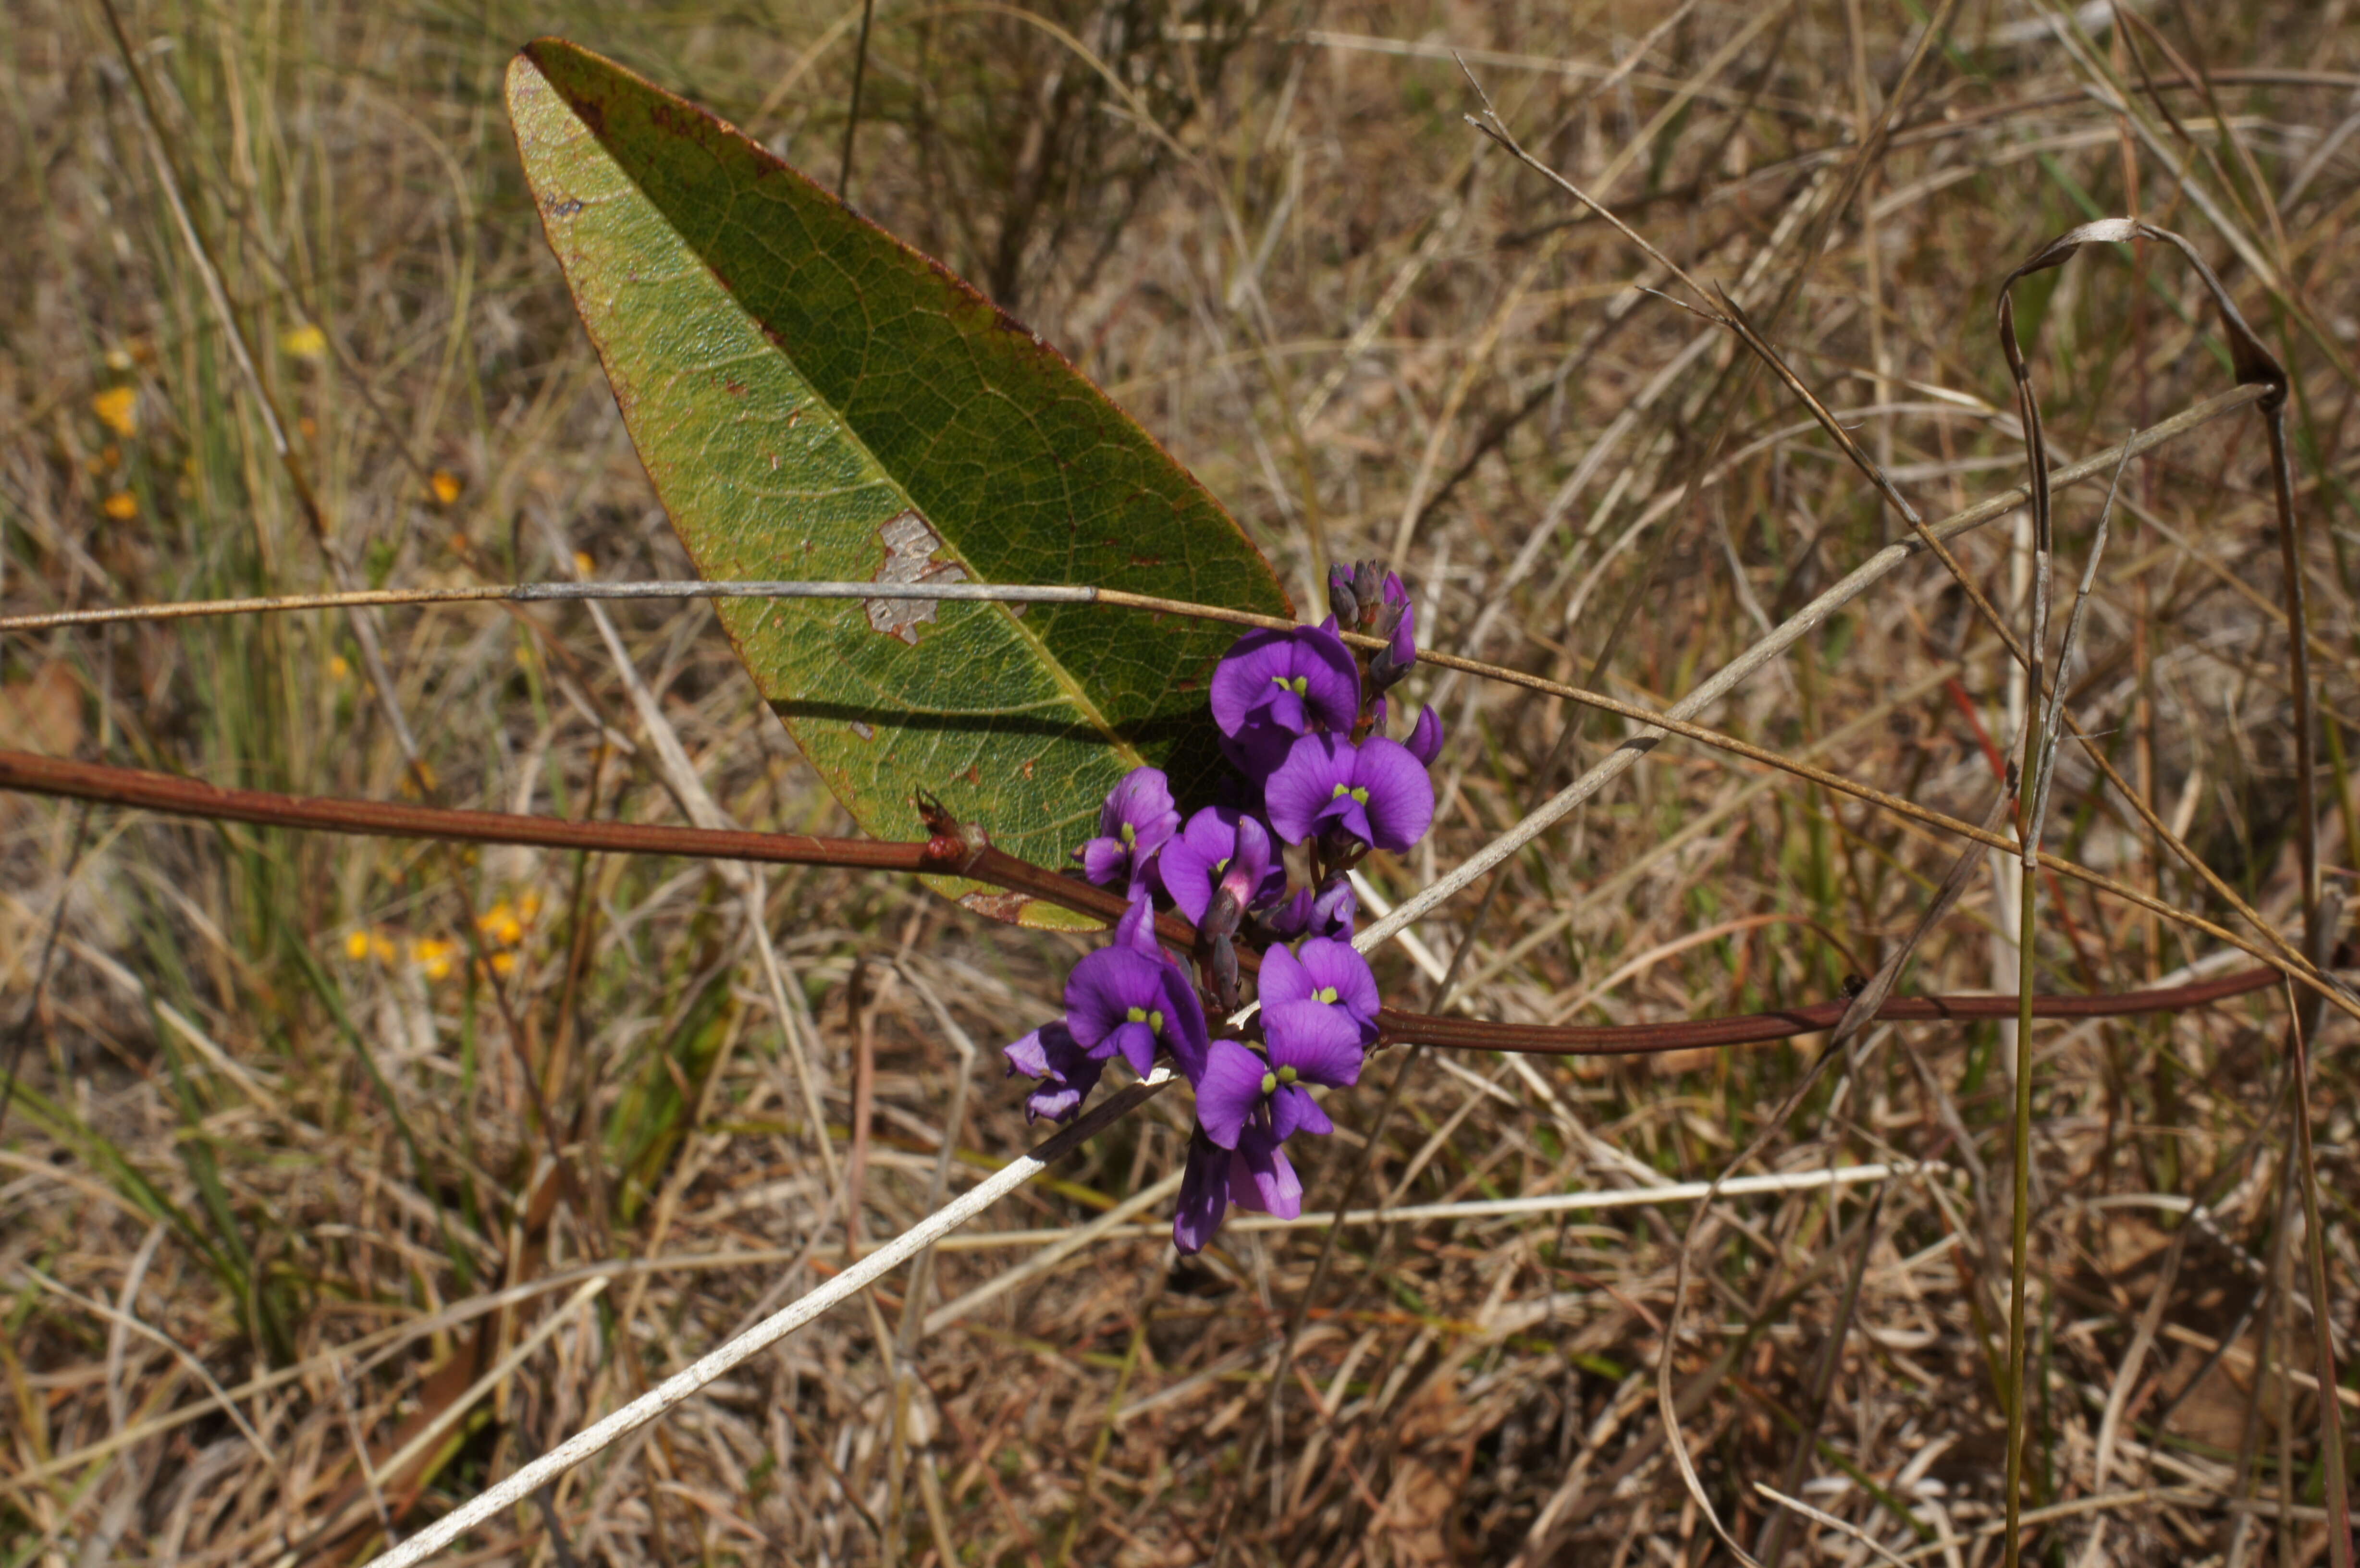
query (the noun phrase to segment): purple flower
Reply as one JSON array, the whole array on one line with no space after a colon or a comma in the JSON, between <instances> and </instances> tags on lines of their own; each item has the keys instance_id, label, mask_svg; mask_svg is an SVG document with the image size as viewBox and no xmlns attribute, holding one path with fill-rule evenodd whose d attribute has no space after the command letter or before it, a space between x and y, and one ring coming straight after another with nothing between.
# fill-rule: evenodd
<instances>
[{"instance_id":1,"label":"purple flower","mask_svg":"<svg viewBox=\"0 0 2360 1568\"><path fill-rule=\"evenodd\" d=\"M1265 1130L1249 1129L1234 1150L1214 1144L1200 1127L1192 1138L1175 1216L1174 1243L1183 1254L1200 1251L1218 1231L1231 1202L1248 1210L1295 1219L1301 1213L1301 1184L1284 1151Z\"/></svg>"},{"instance_id":2,"label":"purple flower","mask_svg":"<svg viewBox=\"0 0 2360 1568\"><path fill-rule=\"evenodd\" d=\"M1440 750L1444 735L1442 724L1437 710L1430 705L1422 710L1405 744L1407 748L1421 765L1430 768Z\"/></svg>"},{"instance_id":3,"label":"purple flower","mask_svg":"<svg viewBox=\"0 0 2360 1568\"><path fill-rule=\"evenodd\" d=\"M1298 1130L1325 1136L1333 1127L1304 1085L1314 1083L1343 1087L1356 1081L1362 1056L1355 1031L1347 1018L1340 1040L1309 1040L1303 1031L1272 1036L1268 1058L1232 1040L1213 1040L1203 1078L1196 1086L1198 1122L1214 1143L1224 1148L1238 1148L1250 1132L1259 1131L1280 1143Z\"/></svg>"},{"instance_id":4,"label":"purple flower","mask_svg":"<svg viewBox=\"0 0 2360 1568\"><path fill-rule=\"evenodd\" d=\"M1340 874L1329 877L1317 890L1304 887L1265 919L1264 924L1284 940L1292 940L1305 935L1349 939L1353 933L1357 912L1357 897L1348 878Z\"/></svg>"},{"instance_id":5,"label":"purple flower","mask_svg":"<svg viewBox=\"0 0 2360 1568\"><path fill-rule=\"evenodd\" d=\"M1349 731L1360 715L1360 679L1353 658L1338 635L1327 628L1298 627L1289 631L1258 630L1240 637L1216 669L1209 693L1210 710L1224 737L1223 749L1243 771L1260 778L1283 760L1294 737L1323 730Z\"/></svg>"},{"instance_id":6,"label":"purple flower","mask_svg":"<svg viewBox=\"0 0 2360 1568\"><path fill-rule=\"evenodd\" d=\"M1024 1102L1029 1122L1046 1117L1062 1123L1075 1114L1097 1083L1104 1068L1104 1061L1088 1056L1063 1020L1053 1021L1003 1048L1010 1076L1021 1073L1043 1082Z\"/></svg>"},{"instance_id":7,"label":"purple flower","mask_svg":"<svg viewBox=\"0 0 2360 1568\"><path fill-rule=\"evenodd\" d=\"M1347 942L1317 936L1302 944L1299 953L1274 946L1265 955L1258 986L1267 1031L1273 1040L1273 1061L1280 1060L1283 1053L1277 1040L1282 1032L1302 1042L1285 1047L1285 1053L1308 1049L1313 1032L1329 1032L1330 1025L1293 1022L1312 1017L1299 1009L1315 1009L1320 1018L1343 1020L1357 1048L1375 1040L1381 1000L1374 976L1365 958ZM1300 1068L1306 1064L1293 1054L1285 1055ZM1328 1078L1313 1078L1314 1082L1337 1082Z\"/></svg>"},{"instance_id":8,"label":"purple flower","mask_svg":"<svg viewBox=\"0 0 2360 1568\"><path fill-rule=\"evenodd\" d=\"M1433 787L1423 764L1402 744L1374 735L1357 747L1333 735L1317 735L1298 739L1266 785L1265 797L1271 822L1285 843L1300 843L1331 828L1370 845L1398 852L1416 842L1430 826L1435 810Z\"/></svg>"},{"instance_id":9,"label":"purple flower","mask_svg":"<svg viewBox=\"0 0 2360 1568\"><path fill-rule=\"evenodd\" d=\"M1101 1062L1119 1053L1142 1077L1150 1072L1159 1045L1169 1049L1183 1073L1193 1081L1202 1075L1208 1041L1207 1021L1194 990L1175 965L1160 954L1125 944L1098 950L1083 958L1069 976L1065 995L1072 1037L1087 1055Z\"/></svg>"},{"instance_id":10,"label":"purple flower","mask_svg":"<svg viewBox=\"0 0 2360 1568\"><path fill-rule=\"evenodd\" d=\"M1260 907L1284 893L1284 865L1273 855L1269 831L1256 819L1227 807L1207 807L1194 814L1181 832L1164 845L1157 865L1162 883L1176 907L1193 922L1202 922L1216 887L1229 887L1241 909Z\"/></svg>"},{"instance_id":11,"label":"purple flower","mask_svg":"<svg viewBox=\"0 0 2360 1568\"><path fill-rule=\"evenodd\" d=\"M1140 887L1157 852L1177 831L1181 822L1164 772L1152 767L1141 767L1128 773L1108 795L1100 815L1100 836L1091 839L1075 852L1089 880L1102 886L1115 886L1120 879L1130 889Z\"/></svg>"}]
</instances>

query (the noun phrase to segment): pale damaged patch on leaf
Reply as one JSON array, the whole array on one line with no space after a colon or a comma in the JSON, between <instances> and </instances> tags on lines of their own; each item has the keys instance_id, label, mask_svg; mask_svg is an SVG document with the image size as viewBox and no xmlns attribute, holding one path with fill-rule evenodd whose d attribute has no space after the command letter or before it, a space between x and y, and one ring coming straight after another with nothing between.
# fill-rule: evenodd
<instances>
[{"instance_id":1,"label":"pale damaged patch on leaf","mask_svg":"<svg viewBox=\"0 0 2360 1568\"><path fill-rule=\"evenodd\" d=\"M877 529L885 550L884 561L870 581L882 584L967 582L967 572L956 561L938 561L934 558L945 547L943 539L916 509L906 509ZM939 602L904 599L874 599L864 602L867 617L873 629L915 647L919 640L918 625L936 620Z\"/></svg>"}]
</instances>

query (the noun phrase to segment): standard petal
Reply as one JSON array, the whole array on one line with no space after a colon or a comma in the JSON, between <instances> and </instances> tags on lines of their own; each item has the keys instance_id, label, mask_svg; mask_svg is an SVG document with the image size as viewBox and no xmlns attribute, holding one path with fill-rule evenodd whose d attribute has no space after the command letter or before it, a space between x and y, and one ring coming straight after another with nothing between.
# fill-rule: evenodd
<instances>
[{"instance_id":1,"label":"standard petal","mask_svg":"<svg viewBox=\"0 0 2360 1568\"><path fill-rule=\"evenodd\" d=\"M1355 1083L1366 1054L1360 1025L1340 1007L1312 1000L1264 1008L1264 1031L1273 1068L1292 1068L1300 1080L1340 1088Z\"/></svg>"},{"instance_id":2,"label":"standard petal","mask_svg":"<svg viewBox=\"0 0 2360 1568\"><path fill-rule=\"evenodd\" d=\"M1206 807L1195 813L1179 834L1164 845L1158 859L1161 877L1168 896L1193 924L1200 921L1220 874L1219 866L1236 853L1239 811L1224 807Z\"/></svg>"},{"instance_id":3,"label":"standard petal","mask_svg":"<svg viewBox=\"0 0 2360 1568\"><path fill-rule=\"evenodd\" d=\"M1224 1040L1212 1042L1201 1080L1196 1083L1196 1115L1206 1135L1223 1149L1236 1149L1242 1133L1266 1097L1262 1088L1270 1068L1261 1056L1235 1041Z\"/></svg>"},{"instance_id":4,"label":"standard petal","mask_svg":"<svg viewBox=\"0 0 2360 1568\"><path fill-rule=\"evenodd\" d=\"M1402 744L1382 737L1371 737L1360 746L1355 768L1355 784L1367 793L1367 813L1371 831L1366 841L1380 848L1396 852L1405 850L1423 837L1432 823L1436 804L1431 779L1424 766Z\"/></svg>"},{"instance_id":5,"label":"standard petal","mask_svg":"<svg viewBox=\"0 0 2360 1568\"><path fill-rule=\"evenodd\" d=\"M1102 811L1101 833L1120 838L1121 825L1129 824L1142 853L1151 850L1177 829L1178 816L1165 775L1157 768L1143 766L1131 771L1109 793Z\"/></svg>"},{"instance_id":6,"label":"standard petal","mask_svg":"<svg viewBox=\"0 0 2360 1568\"><path fill-rule=\"evenodd\" d=\"M1331 625L1299 632L1295 673L1304 683L1305 704L1310 720L1338 732L1349 731L1360 713L1360 687L1357 663Z\"/></svg>"},{"instance_id":7,"label":"standard petal","mask_svg":"<svg viewBox=\"0 0 2360 1568\"><path fill-rule=\"evenodd\" d=\"M1266 703L1278 681L1289 676L1288 632L1266 628L1243 634L1216 667L1207 699L1216 724L1226 734L1235 735L1251 713Z\"/></svg>"},{"instance_id":8,"label":"standard petal","mask_svg":"<svg viewBox=\"0 0 2360 1568\"><path fill-rule=\"evenodd\" d=\"M1258 994L1265 1010L1286 1003L1305 1001L1317 987L1310 974L1295 953L1283 946L1273 946L1264 953L1258 982Z\"/></svg>"},{"instance_id":9,"label":"standard petal","mask_svg":"<svg viewBox=\"0 0 2360 1568\"><path fill-rule=\"evenodd\" d=\"M1326 734L1303 737L1292 746L1284 761L1273 772L1265 785L1264 800L1268 820L1283 843L1302 844L1316 832L1319 815L1335 797L1335 784L1349 781L1349 745ZM1346 761L1339 765L1339 752Z\"/></svg>"},{"instance_id":10,"label":"standard petal","mask_svg":"<svg viewBox=\"0 0 2360 1568\"><path fill-rule=\"evenodd\" d=\"M1128 947L1104 947L1083 957L1069 975L1065 993L1069 1025L1076 1040L1092 1054L1103 1057L1111 1051L1104 1043L1133 1007L1152 1008L1160 1005L1164 967L1160 960Z\"/></svg>"},{"instance_id":11,"label":"standard petal","mask_svg":"<svg viewBox=\"0 0 2360 1568\"><path fill-rule=\"evenodd\" d=\"M1308 1092L1297 1084L1280 1087L1272 1101L1272 1127L1274 1135L1281 1142L1300 1131L1324 1137L1333 1132L1333 1124Z\"/></svg>"},{"instance_id":12,"label":"standard petal","mask_svg":"<svg viewBox=\"0 0 2360 1568\"><path fill-rule=\"evenodd\" d=\"M1212 1144L1199 1129L1192 1136L1175 1214L1174 1236L1175 1247L1184 1254L1200 1251L1218 1232L1228 1207L1234 1155Z\"/></svg>"},{"instance_id":13,"label":"standard petal","mask_svg":"<svg viewBox=\"0 0 2360 1568\"><path fill-rule=\"evenodd\" d=\"M1382 1004L1378 987L1368 961L1347 942L1321 936L1304 942L1298 960L1308 982L1305 994L1333 989L1338 1003L1347 1009L1359 1023L1373 1026Z\"/></svg>"}]
</instances>

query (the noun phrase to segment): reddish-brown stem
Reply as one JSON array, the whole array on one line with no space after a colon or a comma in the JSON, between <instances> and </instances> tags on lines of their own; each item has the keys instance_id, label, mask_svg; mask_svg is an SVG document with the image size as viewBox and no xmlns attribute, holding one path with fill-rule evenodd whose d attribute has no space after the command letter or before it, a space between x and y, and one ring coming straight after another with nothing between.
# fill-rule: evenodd
<instances>
[{"instance_id":1,"label":"reddish-brown stem","mask_svg":"<svg viewBox=\"0 0 2360 1568\"><path fill-rule=\"evenodd\" d=\"M185 817L334 833L613 853L649 854L957 877L982 881L1113 922L1126 907L1115 892L1031 864L989 846L935 810L928 811L929 840L907 843L567 819L228 789L161 773L0 750L0 789L75 799ZM1825 1031L1841 1016L1847 1002L1836 999L1782 1011L1634 1026L1568 1027L1522 1025L1385 1009L1379 1019L1386 1043L1560 1055L1630 1055L1770 1041ZM2085 1018L2184 1010L2265 988L2279 975L2266 966L2180 987L2120 994L2034 998L2037 1017ZM1890 997L1875 1016L1887 1020L1955 1020L2011 1016L2018 1000L1998 996ZM1167 913L1158 920L1158 937L1182 950L1193 950L1196 934L1182 917ZM1240 968L1257 970L1257 955L1240 944Z\"/></svg>"}]
</instances>

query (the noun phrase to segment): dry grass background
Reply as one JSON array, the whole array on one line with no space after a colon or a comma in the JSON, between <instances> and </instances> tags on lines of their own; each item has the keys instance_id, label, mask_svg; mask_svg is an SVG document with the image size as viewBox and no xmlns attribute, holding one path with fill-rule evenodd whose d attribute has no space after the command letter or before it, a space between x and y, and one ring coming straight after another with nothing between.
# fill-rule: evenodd
<instances>
[{"instance_id":1,"label":"dry grass background","mask_svg":"<svg viewBox=\"0 0 2360 1568\"><path fill-rule=\"evenodd\" d=\"M1041 1L1142 96L1180 152L1146 135L1077 54L1004 7L879 7L851 196L1071 354L1238 511L1295 584L1314 542L1398 558L1439 645L1664 705L1898 531L1865 484L1732 344L1631 285L1659 280L1612 229L1579 212L1463 125L1467 52L1511 125L1660 245L1761 310L1792 287L1772 334L1929 516L2016 483L2024 451L1990 322L1995 280L2050 235L2093 214L2136 210L2212 257L2293 372L2307 568L2325 712L2320 825L2327 864L2354 863L2344 725L2355 723L2352 464L2360 30L2344 4L2139 6L2064 39L2029 5L1966 0L1855 200L1824 212L1924 20L1906 3L1698 4L1641 57L1656 9L1620 2L1326 7ZM956 1188L1030 1142L989 1052L1054 1008L1075 943L980 922L911 886L828 871L760 883L789 1018L766 985L741 885L719 867L303 836L1 799L0 976L20 1078L0 1132L0 1553L10 1563L333 1563L364 1558L839 1268L847 1251L815 1137L860 1165L856 1236L891 1235L923 1210L940 1152ZM1348 1228L1289 1369L1283 1448L1263 1412L1286 1312L1309 1287L1319 1233L1238 1231L1176 1265L1160 1228L1100 1238L974 1307L925 1316L1176 1170L1184 1137L1161 1102L934 1258L914 1302L907 1274L757 1361L478 1538L470 1562L1700 1563L1717 1552L1662 1443L1650 1369L1685 1205ZM685 575L529 204L498 98L499 74L521 41L560 30L712 106L823 179L837 173L859 7L134 5L126 12L167 140L268 380L299 428L339 553L367 580ZM2276 997L2037 1032L2032 1541L2054 1563L2309 1562L2323 1559L2316 1388L2299 1277ZM1777 1170L1886 1159L1941 1165L1884 1183L1730 1199L1673 1349L1701 1476L1741 1539L1770 1551L1756 1481L1803 1497L1843 1526L1793 1520L1786 1562L1997 1562L2011 1030L1991 1025L1887 1028L1780 1132ZM0 607L14 611L323 586L325 573L191 268L99 13L58 0L13 0L0 52ZM1672 746L1512 864L1454 1006L1512 1020L1633 1021L1767 1008L1834 995L1905 932L1953 847L1777 775ZM2289 715L2278 551L2260 435L2249 414L2132 466L2070 701L2171 823L2275 920L2294 921ZM12 745L179 770L222 783L390 798L406 787L347 623L328 616L16 637L0 646L0 734ZM1371 1157L1374 1192L1426 1204L1710 1178L1759 1129L1817 1043L1610 1064L1428 1053ZM394 612L381 621L402 702L446 799L507 810L680 821L646 716L578 608ZM1938 567L1890 578L1708 717L1719 726L1979 819L2022 687ZM2058 447L2077 457L2229 384L2195 280L2174 256L2095 253L2020 290ZM738 822L846 831L735 665L706 609L616 610L634 677ZM1512 822L1615 736L1525 691L1418 677L1452 727L1439 833L1373 881L1397 899ZM2078 886L2048 895L2032 949L2044 989L2116 990L2223 966L2178 931ZM2345 1382L2354 1365L2360 1186L2349 1023L2330 1023L2312 1105ZM2192 909L2220 913L2069 751L2052 843ZM1999 865L1927 945L1911 988L2014 986L2014 897ZM1381 959L1390 996L1429 1001L1476 901L1461 898ZM1391 1069L1331 1101L1340 1134L1309 1155L1314 1202L1340 1197ZM2003 605L2021 606L2023 529L2007 521L1961 541L1964 560ZM783 1028L830 1083L814 1129L781 1056ZM585 1181L552 1180L527 1063ZM2062 499L2064 570L2078 572L2095 500ZM514 1027L459 939L479 921ZM2121 114L2092 94L2153 78ZM958 1099L960 1035L984 1054Z\"/></svg>"}]
</instances>

